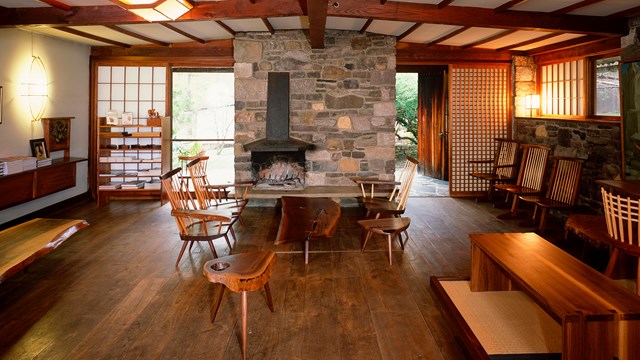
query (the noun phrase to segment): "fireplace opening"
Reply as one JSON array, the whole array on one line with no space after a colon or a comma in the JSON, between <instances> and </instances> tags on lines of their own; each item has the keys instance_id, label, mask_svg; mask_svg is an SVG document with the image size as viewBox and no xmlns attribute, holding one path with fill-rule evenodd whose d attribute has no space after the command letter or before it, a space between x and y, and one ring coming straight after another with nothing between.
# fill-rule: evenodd
<instances>
[{"instance_id":1,"label":"fireplace opening","mask_svg":"<svg viewBox=\"0 0 640 360\"><path fill-rule=\"evenodd\" d=\"M252 176L255 183L255 188L264 189L295 189L304 188L305 171L305 155L304 151L272 152L251 152L252 172Z\"/></svg>"}]
</instances>

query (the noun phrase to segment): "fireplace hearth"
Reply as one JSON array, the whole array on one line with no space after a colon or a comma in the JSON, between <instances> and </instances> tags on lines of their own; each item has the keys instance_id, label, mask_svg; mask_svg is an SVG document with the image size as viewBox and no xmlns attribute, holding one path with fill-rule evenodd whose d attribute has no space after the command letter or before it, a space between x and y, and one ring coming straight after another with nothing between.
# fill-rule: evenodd
<instances>
[{"instance_id":1,"label":"fireplace hearth","mask_svg":"<svg viewBox=\"0 0 640 360\"><path fill-rule=\"evenodd\" d=\"M256 183L255 188L259 189L288 190L294 190L304 188L305 178L305 156L304 151L294 151L290 152L252 152L252 176Z\"/></svg>"}]
</instances>

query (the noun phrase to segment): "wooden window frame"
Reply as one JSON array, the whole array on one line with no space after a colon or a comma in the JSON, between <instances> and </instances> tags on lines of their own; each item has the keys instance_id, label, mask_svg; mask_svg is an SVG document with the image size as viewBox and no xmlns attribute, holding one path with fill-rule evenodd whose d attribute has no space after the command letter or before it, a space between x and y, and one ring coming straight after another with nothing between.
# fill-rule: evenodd
<instances>
[{"instance_id":1,"label":"wooden window frame","mask_svg":"<svg viewBox=\"0 0 640 360\"><path fill-rule=\"evenodd\" d=\"M611 52L595 55L587 58L588 62L589 80L590 82L587 88L588 92L589 106L587 109L589 118L598 120L613 121L621 121L621 115L615 116L611 116L597 115L595 111L596 97L596 73L595 68L597 60L619 56L621 52L617 51L615 52ZM622 100L622 94L620 88L620 82L618 88L620 103ZM620 73L622 61L619 61L618 70L619 78L620 80ZM621 114L622 111L622 105L621 102L619 108Z\"/></svg>"}]
</instances>

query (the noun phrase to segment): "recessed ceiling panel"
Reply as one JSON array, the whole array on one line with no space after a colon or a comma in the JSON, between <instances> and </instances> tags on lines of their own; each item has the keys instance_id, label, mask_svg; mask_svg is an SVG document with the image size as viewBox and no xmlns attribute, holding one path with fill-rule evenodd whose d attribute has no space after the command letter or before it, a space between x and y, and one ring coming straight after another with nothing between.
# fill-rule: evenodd
<instances>
[{"instance_id":1,"label":"recessed ceiling panel","mask_svg":"<svg viewBox=\"0 0 640 360\"><path fill-rule=\"evenodd\" d=\"M497 34L503 31L503 29L472 27L461 33L438 44L440 45L461 46L485 39L489 37Z\"/></svg>"},{"instance_id":2,"label":"recessed ceiling panel","mask_svg":"<svg viewBox=\"0 0 640 360\"><path fill-rule=\"evenodd\" d=\"M533 49L544 46L550 45L580 37L585 36L582 34L563 34L558 36L545 40L527 45L522 47L511 49L517 51L525 51Z\"/></svg>"},{"instance_id":3,"label":"recessed ceiling panel","mask_svg":"<svg viewBox=\"0 0 640 360\"><path fill-rule=\"evenodd\" d=\"M221 21L232 29L237 32L251 32L255 31L260 32L270 31L262 20L262 19L256 18L258 19L247 19L225 20Z\"/></svg>"},{"instance_id":4,"label":"recessed ceiling panel","mask_svg":"<svg viewBox=\"0 0 640 360\"><path fill-rule=\"evenodd\" d=\"M540 12L551 12L574 4L580 2L580 0L539 0L535 1L526 1L509 9L510 10L535 11Z\"/></svg>"},{"instance_id":5,"label":"recessed ceiling panel","mask_svg":"<svg viewBox=\"0 0 640 360\"><path fill-rule=\"evenodd\" d=\"M140 23L142 24L118 25L122 28L149 38L154 39L160 41L171 43L178 42L182 42L193 41L187 38L182 35L175 32L159 24L155 23Z\"/></svg>"},{"instance_id":6,"label":"recessed ceiling panel","mask_svg":"<svg viewBox=\"0 0 640 360\"><path fill-rule=\"evenodd\" d=\"M374 20L366 30L368 32L380 34L397 36L402 34L415 24L412 22L391 21L383 20Z\"/></svg>"},{"instance_id":7,"label":"recessed ceiling panel","mask_svg":"<svg viewBox=\"0 0 640 360\"><path fill-rule=\"evenodd\" d=\"M271 24L275 30L284 30L305 29L309 29L309 24L308 17L303 16L301 17L284 17L270 18L268 19Z\"/></svg>"},{"instance_id":8,"label":"recessed ceiling panel","mask_svg":"<svg viewBox=\"0 0 640 360\"><path fill-rule=\"evenodd\" d=\"M571 12L568 14L577 15L604 16L612 14L635 7L640 5L640 1L636 0L607 0L584 7Z\"/></svg>"},{"instance_id":9,"label":"recessed ceiling panel","mask_svg":"<svg viewBox=\"0 0 640 360\"><path fill-rule=\"evenodd\" d=\"M515 44L521 43L527 41L549 34L551 32L533 31L527 31L521 30L492 41L476 46L479 48L496 49Z\"/></svg>"},{"instance_id":10,"label":"recessed ceiling panel","mask_svg":"<svg viewBox=\"0 0 640 360\"><path fill-rule=\"evenodd\" d=\"M456 0L448 6L462 6L469 7L488 8L492 9L500 6L504 4L507 0Z\"/></svg>"},{"instance_id":11,"label":"recessed ceiling panel","mask_svg":"<svg viewBox=\"0 0 640 360\"><path fill-rule=\"evenodd\" d=\"M459 26L448 25L434 24L424 24L407 36L401 39L402 42L423 43L427 43L443 36L447 34L460 28Z\"/></svg>"},{"instance_id":12,"label":"recessed ceiling panel","mask_svg":"<svg viewBox=\"0 0 640 360\"><path fill-rule=\"evenodd\" d=\"M204 40L214 40L229 39L233 38L233 35L219 25L213 21L189 21L185 22L178 22L171 24L181 30L192 35ZM190 38L188 41L192 41Z\"/></svg>"},{"instance_id":13,"label":"recessed ceiling panel","mask_svg":"<svg viewBox=\"0 0 640 360\"><path fill-rule=\"evenodd\" d=\"M348 30L359 31L363 27L367 20L365 19L350 18L342 17L335 17L327 16L326 27L327 29L342 30Z\"/></svg>"},{"instance_id":14,"label":"recessed ceiling panel","mask_svg":"<svg viewBox=\"0 0 640 360\"><path fill-rule=\"evenodd\" d=\"M79 36L74 35L51 27L45 26L40 26L38 27L30 27L28 31L32 31L39 34L51 36L58 39L67 40L76 43L84 44L90 46L107 46L111 44L105 43Z\"/></svg>"}]
</instances>

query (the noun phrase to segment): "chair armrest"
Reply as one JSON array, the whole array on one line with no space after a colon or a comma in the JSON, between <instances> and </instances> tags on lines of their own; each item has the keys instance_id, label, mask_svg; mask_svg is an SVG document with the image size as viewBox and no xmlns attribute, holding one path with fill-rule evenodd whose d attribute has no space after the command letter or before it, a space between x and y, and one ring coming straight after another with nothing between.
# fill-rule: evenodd
<instances>
[{"instance_id":1,"label":"chair armrest","mask_svg":"<svg viewBox=\"0 0 640 360\"><path fill-rule=\"evenodd\" d=\"M197 210L175 209L177 210L172 210L171 215L179 217L189 217L201 220L208 221L212 221L231 222L231 211L223 211L201 210Z\"/></svg>"},{"instance_id":2,"label":"chair armrest","mask_svg":"<svg viewBox=\"0 0 640 360\"><path fill-rule=\"evenodd\" d=\"M387 186L393 192L396 187L401 185L401 183L397 181L387 180L383 180L375 178L351 178L351 180L355 182L360 188L363 198L369 197L374 198L375 192L375 186L382 186L380 187ZM368 197L365 189L366 185L370 187Z\"/></svg>"}]
</instances>

